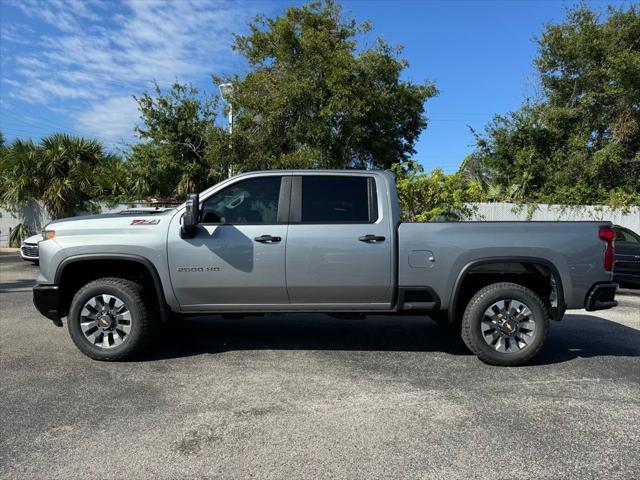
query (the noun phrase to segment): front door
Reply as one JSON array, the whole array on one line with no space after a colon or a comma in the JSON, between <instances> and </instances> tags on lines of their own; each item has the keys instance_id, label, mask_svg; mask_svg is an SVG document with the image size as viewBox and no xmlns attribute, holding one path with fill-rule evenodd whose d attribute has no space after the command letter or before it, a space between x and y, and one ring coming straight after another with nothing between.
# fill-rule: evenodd
<instances>
[{"instance_id":1,"label":"front door","mask_svg":"<svg viewBox=\"0 0 640 480\"><path fill-rule=\"evenodd\" d=\"M394 239L390 220L382 218L374 177L363 175L315 175L294 176L291 199L291 219L287 239L286 266L287 285L291 304L308 305L321 305L328 309L387 309L392 301L392 280L393 264L392 251Z\"/></svg>"},{"instance_id":2,"label":"front door","mask_svg":"<svg viewBox=\"0 0 640 480\"><path fill-rule=\"evenodd\" d=\"M277 306L289 303L285 284L285 250L287 231L286 221L279 221L278 208L288 208L288 192L281 191L288 188L289 177L273 175L240 180L202 200L201 221L193 238L184 239L179 236L179 214L175 217L169 234L168 247L168 258L172 285L176 296L183 309L195 311L202 310L240 310L272 305Z\"/></svg>"}]
</instances>

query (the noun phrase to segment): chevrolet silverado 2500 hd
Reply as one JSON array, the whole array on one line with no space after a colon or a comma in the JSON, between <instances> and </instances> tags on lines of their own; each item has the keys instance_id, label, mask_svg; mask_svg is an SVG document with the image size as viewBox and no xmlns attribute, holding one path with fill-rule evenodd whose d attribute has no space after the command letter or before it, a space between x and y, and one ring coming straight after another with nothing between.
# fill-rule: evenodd
<instances>
[{"instance_id":1,"label":"chevrolet silverado 2500 hd","mask_svg":"<svg viewBox=\"0 0 640 480\"><path fill-rule=\"evenodd\" d=\"M271 312L306 312L423 315L459 327L465 344L484 362L500 365L522 365L542 348L551 320L560 320L567 309L599 310L615 306L616 284L612 282L615 237L610 222L519 222L401 223L394 178L390 173L371 171L255 171L234 177L190 198L177 209L70 218L49 223L39 244L40 274L34 290L34 302L39 311L60 327L65 316L71 337L81 351L97 360L122 360L142 350L155 326L177 315L248 314Z\"/></svg>"}]
</instances>

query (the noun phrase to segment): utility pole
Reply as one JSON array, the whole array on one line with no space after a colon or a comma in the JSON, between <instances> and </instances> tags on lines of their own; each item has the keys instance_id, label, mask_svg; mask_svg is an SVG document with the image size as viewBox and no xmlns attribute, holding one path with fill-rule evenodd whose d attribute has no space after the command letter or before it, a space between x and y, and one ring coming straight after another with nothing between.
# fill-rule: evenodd
<instances>
[{"instance_id":1,"label":"utility pole","mask_svg":"<svg viewBox=\"0 0 640 480\"><path fill-rule=\"evenodd\" d=\"M231 137L233 132L233 107L232 103L233 85L232 83L225 83L219 85L220 93L222 98L228 105L228 121L229 143L229 149L231 154L232 146L232 141ZM233 176L233 165L230 163L228 171L228 177Z\"/></svg>"}]
</instances>

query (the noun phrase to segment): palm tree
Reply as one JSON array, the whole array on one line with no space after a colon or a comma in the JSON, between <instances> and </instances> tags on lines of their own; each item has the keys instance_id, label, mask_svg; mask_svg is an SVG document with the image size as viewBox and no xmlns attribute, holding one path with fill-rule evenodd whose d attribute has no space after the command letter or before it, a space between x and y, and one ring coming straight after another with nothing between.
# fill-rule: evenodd
<instances>
[{"instance_id":1,"label":"palm tree","mask_svg":"<svg viewBox=\"0 0 640 480\"><path fill-rule=\"evenodd\" d=\"M99 141L59 133L51 135L41 140L39 144L17 140L9 147L0 175L0 185L3 189L2 202L13 206L32 200L42 200L51 218L62 218L90 208L93 201L115 192L122 194L124 181L117 180L122 176L122 169L117 163L122 161L116 156L105 153Z\"/></svg>"},{"instance_id":2,"label":"palm tree","mask_svg":"<svg viewBox=\"0 0 640 480\"><path fill-rule=\"evenodd\" d=\"M39 197L39 192L37 175L38 169L38 148L31 140L25 141L17 139L4 151L2 161L0 173L0 190L2 191L0 199L1 203L7 205L15 205Z\"/></svg>"}]
</instances>

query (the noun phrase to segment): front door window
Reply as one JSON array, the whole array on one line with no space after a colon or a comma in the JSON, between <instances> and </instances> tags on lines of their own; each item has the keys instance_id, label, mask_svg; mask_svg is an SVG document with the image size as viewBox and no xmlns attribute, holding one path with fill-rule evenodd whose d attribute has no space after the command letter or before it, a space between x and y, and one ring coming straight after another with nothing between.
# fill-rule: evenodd
<instances>
[{"instance_id":1,"label":"front door window","mask_svg":"<svg viewBox=\"0 0 640 480\"><path fill-rule=\"evenodd\" d=\"M246 180L237 183L215 194L204 202L202 210L201 223L206 224L277 224L278 203L280 190L281 177L273 176Z\"/></svg>"}]
</instances>

